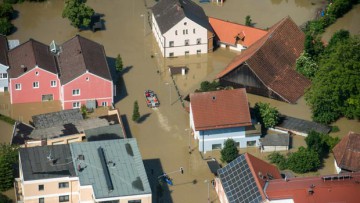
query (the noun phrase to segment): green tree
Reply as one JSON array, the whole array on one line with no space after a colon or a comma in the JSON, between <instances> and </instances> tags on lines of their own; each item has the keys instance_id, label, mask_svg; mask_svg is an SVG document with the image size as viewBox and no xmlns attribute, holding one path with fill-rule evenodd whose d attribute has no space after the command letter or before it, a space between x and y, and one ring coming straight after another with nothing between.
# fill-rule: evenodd
<instances>
[{"instance_id":1,"label":"green tree","mask_svg":"<svg viewBox=\"0 0 360 203\"><path fill-rule=\"evenodd\" d=\"M303 147L300 147L298 151L290 154L287 160L287 165L289 169L297 173L304 173L312 171L316 171L321 165L321 162L318 155L315 151L307 149Z\"/></svg>"},{"instance_id":2,"label":"green tree","mask_svg":"<svg viewBox=\"0 0 360 203\"><path fill-rule=\"evenodd\" d=\"M136 122L138 121L140 117L139 106L137 101L134 102L134 107L133 111L132 120Z\"/></svg>"},{"instance_id":3,"label":"green tree","mask_svg":"<svg viewBox=\"0 0 360 203\"><path fill-rule=\"evenodd\" d=\"M275 164L280 168L278 169L283 170L287 169L287 158L283 155L278 152L272 152L272 153L268 155L268 159L271 163Z\"/></svg>"},{"instance_id":4,"label":"green tree","mask_svg":"<svg viewBox=\"0 0 360 203\"><path fill-rule=\"evenodd\" d=\"M315 60L321 55L324 50L324 47L323 42L322 42L320 37L316 36L314 38L314 36L310 34L306 34L305 39L304 50L309 56Z\"/></svg>"},{"instance_id":5,"label":"green tree","mask_svg":"<svg viewBox=\"0 0 360 203\"><path fill-rule=\"evenodd\" d=\"M7 190L13 187L13 183L15 176L15 169L17 165L18 161L18 148L19 147L6 144L0 144L0 191L2 192Z\"/></svg>"},{"instance_id":6,"label":"green tree","mask_svg":"<svg viewBox=\"0 0 360 203\"><path fill-rule=\"evenodd\" d=\"M8 197L5 195L1 193L0 194L0 203L12 203L12 200Z\"/></svg>"},{"instance_id":7,"label":"green tree","mask_svg":"<svg viewBox=\"0 0 360 203\"><path fill-rule=\"evenodd\" d=\"M85 4L86 0L66 0L65 3L65 7L62 14L63 18L67 18L71 21L71 25L75 27L80 29L82 27L86 27L90 26L91 18L94 14L94 10L90 7L86 5Z\"/></svg>"},{"instance_id":8,"label":"green tree","mask_svg":"<svg viewBox=\"0 0 360 203\"><path fill-rule=\"evenodd\" d=\"M305 139L306 145L307 143L307 148L314 151L319 155L320 159L321 159L327 156L329 152L329 148L330 149L326 141L325 135L326 136L330 136L325 134L324 134L316 132L317 131L310 131Z\"/></svg>"},{"instance_id":9,"label":"green tree","mask_svg":"<svg viewBox=\"0 0 360 203\"><path fill-rule=\"evenodd\" d=\"M311 108L313 118L315 121L328 124L338 119L339 117L344 116L351 119L356 118L360 118L360 68L360 38L356 36L339 41L335 44L333 44L327 49L331 49L331 51L326 50L319 63L319 69L312 81L312 86L305 96L307 102Z\"/></svg>"},{"instance_id":10,"label":"green tree","mask_svg":"<svg viewBox=\"0 0 360 203\"><path fill-rule=\"evenodd\" d=\"M245 25L248 26L252 27L253 23L252 25L252 20L250 15L247 15L245 19Z\"/></svg>"},{"instance_id":11,"label":"green tree","mask_svg":"<svg viewBox=\"0 0 360 203\"><path fill-rule=\"evenodd\" d=\"M328 49L333 46L336 46L337 43L342 42L349 39L350 38L350 34L349 31L341 29L339 31L335 32L329 41L327 48Z\"/></svg>"},{"instance_id":12,"label":"green tree","mask_svg":"<svg viewBox=\"0 0 360 203\"><path fill-rule=\"evenodd\" d=\"M229 163L238 157L239 150L238 152L238 150L235 141L232 139L228 139L224 142L224 146L222 150L221 151L221 161L228 163Z\"/></svg>"},{"instance_id":13,"label":"green tree","mask_svg":"<svg viewBox=\"0 0 360 203\"><path fill-rule=\"evenodd\" d=\"M0 18L0 34L6 35L10 34L14 26L11 23L7 18Z\"/></svg>"},{"instance_id":14,"label":"green tree","mask_svg":"<svg viewBox=\"0 0 360 203\"><path fill-rule=\"evenodd\" d=\"M273 127L278 124L279 120L279 114L278 110L274 107L271 107L269 103L265 103L259 102L254 105L255 115L258 120L265 128L269 128Z\"/></svg>"},{"instance_id":15,"label":"green tree","mask_svg":"<svg viewBox=\"0 0 360 203\"><path fill-rule=\"evenodd\" d=\"M296 63L296 70L303 75L308 78L311 79L315 76L315 74L319 68L316 62L305 52L303 52L297 60Z\"/></svg>"},{"instance_id":16,"label":"green tree","mask_svg":"<svg viewBox=\"0 0 360 203\"><path fill-rule=\"evenodd\" d=\"M117 71L120 72L123 70L123 64L122 59L120 55L121 54L118 54L115 62L115 66Z\"/></svg>"},{"instance_id":17,"label":"green tree","mask_svg":"<svg viewBox=\"0 0 360 203\"><path fill-rule=\"evenodd\" d=\"M6 19L10 20L14 11L14 10L11 4L7 3L2 3L4 4L0 4L0 18L8 18Z\"/></svg>"},{"instance_id":18,"label":"green tree","mask_svg":"<svg viewBox=\"0 0 360 203\"><path fill-rule=\"evenodd\" d=\"M216 81L211 82L207 81L202 81L204 82L201 82L200 86L200 90L198 91L202 92L215 91L220 87L220 83Z\"/></svg>"}]
</instances>

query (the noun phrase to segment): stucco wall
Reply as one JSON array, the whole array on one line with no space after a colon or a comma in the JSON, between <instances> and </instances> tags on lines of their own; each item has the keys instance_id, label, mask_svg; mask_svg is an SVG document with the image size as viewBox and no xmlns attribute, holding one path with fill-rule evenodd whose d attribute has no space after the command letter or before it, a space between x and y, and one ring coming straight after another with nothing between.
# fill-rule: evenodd
<instances>
[{"instance_id":1,"label":"stucco wall","mask_svg":"<svg viewBox=\"0 0 360 203\"><path fill-rule=\"evenodd\" d=\"M250 141L256 141L256 144L260 143L259 142L260 136L254 136L246 137L245 134L245 128L243 127L236 127L234 128L219 129L213 130L200 131L199 134L200 134L199 139L199 151L204 151L202 152L211 151L212 149L212 145L215 144L221 144L221 148L222 148L225 140L229 138L232 138L235 142L239 142L240 148L246 148L247 146L247 142Z\"/></svg>"},{"instance_id":2,"label":"stucco wall","mask_svg":"<svg viewBox=\"0 0 360 203\"><path fill-rule=\"evenodd\" d=\"M186 51L188 51L190 55L197 54L197 50L199 50L203 53L208 53L208 46L207 29L201 26L186 17L183 19L172 28L163 34L166 40L165 45L166 52L165 50L165 57L169 57L169 53L174 53L174 56L184 56ZM174 46L172 47L169 46L170 41L174 41ZM189 45L185 47L185 40L189 40ZM197 44L197 39L201 40L201 44ZM195 33L193 32L195 28ZM176 34L177 31L177 36Z\"/></svg>"},{"instance_id":3,"label":"stucco wall","mask_svg":"<svg viewBox=\"0 0 360 203\"><path fill-rule=\"evenodd\" d=\"M9 91L11 91L11 103L19 103L38 102L42 102L42 95L53 94L53 100L59 100L60 82L57 75L44 70L37 67L25 73L21 76L17 78L10 78ZM39 82L39 88L33 88L33 82ZM15 84L21 84L21 90L15 90ZM56 87L51 87L51 82L52 80L56 81ZM38 75L35 73L38 72Z\"/></svg>"},{"instance_id":4,"label":"stucco wall","mask_svg":"<svg viewBox=\"0 0 360 203\"><path fill-rule=\"evenodd\" d=\"M0 92L4 92L5 86L7 89L8 85L8 77L6 78L0 78ZM0 74L3 75L1 74L6 73L7 75L7 70L9 67L2 64L0 64Z\"/></svg>"},{"instance_id":5,"label":"stucco wall","mask_svg":"<svg viewBox=\"0 0 360 203\"><path fill-rule=\"evenodd\" d=\"M228 203L228 201L225 193L220 180L219 178L215 178L215 189L217 193L219 199L221 203Z\"/></svg>"},{"instance_id":6,"label":"stucco wall","mask_svg":"<svg viewBox=\"0 0 360 203\"><path fill-rule=\"evenodd\" d=\"M74 202L78 202L79 198L79 181L77 180L70 180L66 178L65 178L61 180L59 179L53 179L53 182L50 178L45 181L24 181L22 190L23 192L23 198L25 202L34 202L38 203L39 202L39 198L44 197L46 203L47 202L59 202L59 196L65 195L69 195L69 202L73 201ZM70 187L66 188L59 188L59 183L62 182L68 182ZM40 191L39 190L39 185L44 185L44 190Z\"/></svg>"},{"instance_id":7,"label":"stucco wall","mask_svg":"<svg viewBox=\"0 0 360 203\"><path fill-rule=\"evenodd\" d=\"M72 81L62 86L63 97L63 109L72 109L73 102L81 102L80 106L85 105L87 100L96 100L99 107L103 101L108 103L108 107L112 104L113 100L113 87L112 81L107 80L99 77L90 73L86 73ZM80 89L80 95L76 96L71 95L74 89Z\"/></svg>"},{"instance_id":8,"label":"stucco wall","mask_svg":"<svg viewBox=\"0 0 360 203\"><path fill-rule=\"evenodd\" d=\"M288 150L288 146L262 146L261 151L262 152L266 152L281 151L286 151Z\"/></svg>"}]
</instances>

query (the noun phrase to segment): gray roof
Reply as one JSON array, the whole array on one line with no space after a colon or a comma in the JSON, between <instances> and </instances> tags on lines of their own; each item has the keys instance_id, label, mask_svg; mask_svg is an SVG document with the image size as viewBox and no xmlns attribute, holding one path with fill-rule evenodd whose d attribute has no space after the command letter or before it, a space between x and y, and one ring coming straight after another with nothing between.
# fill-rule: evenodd
<instances>
[{"instance_id":1,"label":"gray roof","mask_svg":"<svg viewBox=\"0 0 360 203\"><path fill-rule=\"evenodd\" d=\"M116 124L114 125L104 126L96 128L85 130L85 134L87 139L87 141L97 141L101 140L118 139L123 139L124 137L123 131L121 126L120 124Z\"/></svg>"},{"instance_id":2,"label":"gray roof","mask_svg":"<svg viewBox=\"0 0 360 203\"><path fill-rule=\"evenodd\" d=\"M33 140L32 139L30 136L30 135L33 131L35 129L31 126L21 122L16 122L15 124L13 133L12 138L12 144L15 144L20 145L25 144L25 141L29 140Z\"/></svg>"},{"instance_id":3,"label":"gray roof","mask_svg":"<svg viewBox=\"0 0 360 203\"><path fill-rule=\"evenodd\" d=\"M9 65L10 67L8 71L10 78L16 78L29 71L34 68L36 65L43 69L52 73L56 74L58 73L55 58L50 51L48 46L42 43L32 39L12 49L8 53Z\"/></svg>"},{"instance_id":4,"label":"gray roof","mask_svg":"<svg viewBox=\"0 0 360 203\"><path fill-rule=\"evenodd\" d=\"M73 156L73 160L74 168L77 168L76 173L80 181L80 185L93 185L94 195L96 199L146 194L151 194L151 190L142 159L135 139L117 139L119 140L100 141L92 142L74 143L70 144L71 151ZM84 155L83 160L76 158L80 155Z\"/></svg>"},{"instance_id":5,"label":"gray roof","mask_svg":"<svg viewBox=\"0 0 360 203\"><path fill-rule=\"evenodd\" d=\"M307 133L313 130L320 133L328 133L331 131L331 127L325 125L310 121L300 119L288 116L284 116L284 117L280 119L282 120L281 123L274 127L283 130L291 131L295 131L308 134Z\"/></svg>"},{"instance_id":6,"label":"gray roof","mask_svg":"<svg viewBox=\"0 0 360 203\"><path fill-rule=\"evenodd\" d=\"M260 139L262 145L265 146L289 146L290 141L290 137L289 134L285 133L283 134L269 134L265 135L265 137Z\"/></svg>"},{"instance_id":7,"label":"gray roof","mask_svg":"<svg viewBox=\"0 0 360 203\"><path fill-rule=\"evenodd\" d=\"M46 128L70 123L74 123L76 121L83 120L83 119L82 115L79 109L72 109L68 110L64 110L56 112L49 113L32 116L33 123L35 127L39 129Z\"/></svg>"},{"instance_id":8,"label":"gray roof","mask_svg":"<svg viewBox=\"0 0 360 203\"><path fill-rule=\"evenodd\" d=\"M108 80L112 80L105 53L104 47L101 45L93 41L77 35L76 36L62 44L60 53L58 56L58 65L59 67L61 84L63 85L69 82L88 71L93 74Z\"/></svg>"},{"instance_id":9,"label":"gray roof","mask_svg":"<svg viewBox=\"0 0 360 203\"><path fill-rule=\"evenodd\" d=\"M160 0L157 4L152 7L152 11L161 32L163 34L165 33L178 23L185 17L186 17L203 27L207 29L212 32L213 31L206 15L203 9L197 4L190 0Z\"/></svg>"},{"instance_id":10,"label":"gray roof","mask_svg":"<svg viewBox=\"0 0 360 203\"><path fill-rule=\"evenodd\" d=\"M109 121L104 118L88 118L90 119L80 120L76 120L70 123L61 124L63 123L59 122L59 124L54 124L53 126L45 128L37 128L34 130L32 132L29 136L33 139L38 139L36 140L47 138L49 139L54 138L71 135L82 133L86 130L99 127L105 126L109 126Z\"/></svg>"},{"instance_id":11,"label":"gray roof","mask_svg":"<svg viewBox=\"0 0 360 203\"><path fill-rule=\"evenodd\" d=\"M229 203L258 203L262 201L262 197L260 192L257 186L254 178L252 174L249 166L246 160L245 155L241 155L223 168L218 170L218 175L222 184L225 193L228 199Z\"/></svg>"},{"instance_id":12,"label":"gray roof","mask_svg":"<svg viewBox=\"0 0 360 203\"><path fill-rule=\"evenodd\" d=\"M69 145L48 145L50 146L45 146L26 148L20 148L19 150L23 175L25 181L32 180L44 179L64 177L72 177L76 175L72 161ZM49 158L51 157L53 161Z\"/></svg>"}]
</instances>

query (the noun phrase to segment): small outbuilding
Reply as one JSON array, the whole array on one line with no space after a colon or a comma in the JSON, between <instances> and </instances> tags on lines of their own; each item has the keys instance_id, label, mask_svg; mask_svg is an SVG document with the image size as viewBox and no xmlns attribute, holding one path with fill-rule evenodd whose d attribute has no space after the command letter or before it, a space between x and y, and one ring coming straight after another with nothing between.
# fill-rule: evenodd
<instances>
[{"instance_id":1,"label":"small outbuilding","mask_svg":"<svg viewBox=\"0 0 360 203\"><path fill-rule=\"evenodd\" d=\"M269 134L265 136L266 137L260 139L261 151L262 152L284 151L285 151L289 149L290 141L290 137L288 133L284 133L282 134Z\"/></svg>"}]
</instances>

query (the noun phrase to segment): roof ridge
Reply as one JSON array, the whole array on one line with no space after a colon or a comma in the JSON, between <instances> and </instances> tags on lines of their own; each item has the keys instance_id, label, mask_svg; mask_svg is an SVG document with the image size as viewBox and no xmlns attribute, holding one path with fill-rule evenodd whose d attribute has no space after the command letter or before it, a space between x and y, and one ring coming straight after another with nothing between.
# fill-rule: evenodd
<instances>
[{"instance_id":1,"label":"roof ridge","mask_svg":"<svg viewBox=\"0 0 360 203\"><path fill-rule=\"evenodd\" d=\"M82 37L78 34L73 38L76 38L78 40L80 49L79 51L80 51L82 57L81 57L85 65L86 72L89 72L88 68L88 64L86 62L85 57L82 50L83 50L82 46L82 42L81 42L80 38L84 38Z\"/></svg>"},{"instance_id":2,"label":"roof ridge","mask_svg":"<svg viewBox=\"0 0 360 203\"><path fill-rule=\"evenodd\" d=\"M225 20L219 18L213 17L208 16L209 20L211 18L217 20L219 20L225 22L239 25L247 27L254 29L255 29L267 32L269 31L261 28L248 26L243 24L231 21Z\"/></svg>"},{"instance_id":3,"label":"roof ridge","mask_svg":"<svg viewBox=\"0 0 360 203\"><path fill-rule=\"evenodd\" d=\"M243 154L245 155L245 159L249 167L249 169L250 169L257 186L262 197L264 200L266 197L266 196L262 187L260 183L254 168L251 160L253 158L257 158L252 155L248 153Z\"/></svg>"}]
</instances>

